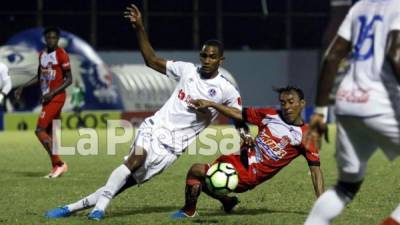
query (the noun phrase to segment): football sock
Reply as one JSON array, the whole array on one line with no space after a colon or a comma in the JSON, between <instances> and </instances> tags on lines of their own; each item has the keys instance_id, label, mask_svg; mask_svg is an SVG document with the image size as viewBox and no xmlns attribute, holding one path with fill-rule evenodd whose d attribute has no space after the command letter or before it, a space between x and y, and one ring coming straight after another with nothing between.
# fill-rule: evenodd
<instances>
[{"instance_id":1,"label":"football sock","mask_svg":"<svg viewBox=\"0 0 400 225\"><path fill-rule=\"evenodd\" d=\"M187 215L191 216L195 213L196 209L197 200L201 192L201 184L200 180L193 178L191 178L186 180L185 195L185 204L183 208L182 209Z\"/></svg>"},{"instance_id":2,"label":"football sock","mask_svg":"<svg viewBox=\"0 0 400 225\"><path fill-rule=\"evenodd\" d=\"M400 225L400 223L396 222L393 218L388 218L383 222L378 225Z\"/></svg>"},{"instance_id":3,"label":"football sock","mask_svg":"<svg viewBox=\"0 0 400 225\"><path fill-rule=\"evenodd\" d=\"M102 187L98 189L98 190L82 199L74 203L67 205L68 209L72 212L74 212L86 209L94 206L97 202L99 197L102 193L104 191L104 187Z\"/></svg>"},{"instance_id":4,"label":"football sock","mask_svg":"<svg viewBox=\"0 0 400 225\"><path fill-rule=\"evenodd\" d=\"M74 203L67 205L68 209L72 212L74 212L86 209L95 206L105 187L103 186L93 193L89 195ZM132 176L129 176L125 185L120 189L118 191L114 196L115 197L121 193L125 190L137 184L137 183Z\"/></svg>"},{"instance_id":5,"label":"football sock","mask_svg":"<svg viewBox=\"0 0 400 225\"><path fill-rule=\"evenodd\" d=\"M350 201L350 198L347 198L342 195L338 194L335 189L330 189L321 195L315 203L304 225L329 225L331 220L338 216L344 208L346 204Z\"/></svg>"},{"instance_id":6,"label":"football sock","mask_svg":"<svg viewBox=\"0 0 400 225\"><path fill-rule=\"evenodd\" d=\"M60 159L59 155L54 155L56 154L52 155L51 156L51 160L53 168L55 166L62 166L64 164L62 160Z\"/></svg>"},{"instance_id":7,"label":"football sock","mask_svg":"<svg viewBox=\"0 0 400 225\"><path fill-rule=\"evenodd\" d=\"M59 156L57 154L53 154L52 149L52 139L50 135L48 135L45 131L41 130L37 132L36 133L36 134L39 140L42 144L48 153L50 157L52 165L52 167L57 166L55 165L59 166L63 165L63 163Z\"/></svg>"},{"instance_id":8,"label":"football sock","mask_svg":"<svg viewBox=\"0 0 400 225\"><path fill-rule=\"evenodd\" d=\"M131 172L124 164L122 164L113 171L110 176L99 197L94 210L106 211L105 210L111 200L120 188L124 186L127 180L128 176L130 176Z\"/></svg>"}]
</instances>

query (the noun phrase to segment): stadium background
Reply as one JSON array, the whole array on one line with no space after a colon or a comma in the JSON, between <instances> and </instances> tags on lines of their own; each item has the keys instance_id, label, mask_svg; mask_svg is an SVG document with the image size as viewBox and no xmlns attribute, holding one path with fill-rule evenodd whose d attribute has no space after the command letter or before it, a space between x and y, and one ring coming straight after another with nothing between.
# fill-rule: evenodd
<instances>
[{"instance_id":1,"label":"stadium background","mask_svg":"<svg viewBox=\"0 0 400 225\"><path fill-rule=\"evenodd\" d=\"M226 58L223 67L232 74L240 89L244 105L261 106L277 104L276 95L271 88L292 84L304 89L307 102L312 103L315 90L318 59L324 32L328 23L330 7L329 1L311 0L290 0L276 1L254 0L245 2L237 0L192 0L188 1L178 0L145 0L134 2L142 9L145 23L151 42L158 53L168 59L189 61L199 63L198 52L203 41L213 38L223 41L226 51ZM146 83L161 82L147 80L143 81L141 74L152 73L147 70L140 72L131 67L143 63L138 48L134 31L122 15L123 9L131 2L124 0L107 1L103 0L18 0L4 2L0 10L0 26L2 30L0 45L18 45L25 41L32 42L31 34L21 33L34 28L39 28L35 33L36 39L40 40L40 27L56 26L88 43L102 60L106 68L110 68L111 83L104 86L115 85L113 99L105 102L95 98L96 87L86 87L86 104L83 110L115 110L124 118L139 123L143 114L132 114L132 112L151 112L159 108L173 89L173 83L160 79L169 85L160 86L153 85L146 86ZM0 126L9 129L32 129L36 115L29 116L19 113L9 113L4 118ZM12 92L10 98L14 111L39 111L38 92L33 88L27 91L24 105L13 101ZM125 92L120 78L125 72L136 82L136 86L129 86ZM91 113L89 113L87 125L100 124L99 112ZM80 72L82 68L88 71L83 62L72 74L79 79L89 76ZM14 55L0 54L0 61L15 60ZM10 74L14 78L20 75L11 65ZM42 47L40 41L32 45L38 52ZM108 95L112 89L102 89L101 95ZM70 107L66 106L63 111L70 111ZM306 111L307 116L312 108L308 107ZM36 70L32 67L31 74Z\"/></svg>"},{"instance_id":2,"label":"stadium background","mask_svg":"<svg viewBox=\"0 0 400 225\"><path fill-rule=\"evenodd\" d=\"M43 216L44 212L67 202L73 202L104 184L110 173L128 152L130 143L119 144L115 155L107 155L105 120L122 118L129 119L135 126L164 102L173 85L160 85L163 78L150 79L145 77L159 77L150 70L143 69L143 61L138 50L134 31L121 14L129 0L7 0L0 3L0 61L10 64L10 74L20 82L35 73L36 51L43 47L39 37L42 26L57 26L64 30L65 40L77 40L81 38L85 43L70 47L74 77L84 81L86 75L101 83L97 86L86 83L86 104L82 115L88 127L97 127L99 138L98 155L77 154L63 157L69 165L69 171L60 179L50 181L41 177L48 172L48 159L33 131L38 114L38 94L33 87L25 96L25 105L13 105L13 112L0 112L0 130L7 129L0 132L0 224L87 224L86 211L64 220L48 221ZM325 30L331 31L330 24L335 17L340 18L346 12L340 9L335 16L328 0L145 0L132 1L143 10L146 25L152 44L160 55L170 59L198 62L198 51L203 41L210 38L217 38L225 43L226 50L224 68L232 74L240 88L244 104L258 106L277 105L276 96L271 87L294 84L304 89L308 103L312 104L321 49L326 47ZM198 206L200 217L190 221L174 222L169 219L170 213L180 208L184 200L184 182L187 169L194 163L214 161L216 155L189 155L185 154L176 164L152 181L131 189L111 203L103 224L264 224L275 225L302 224L315 200L307 165L303 158L297 159L271 180L252 191L239 195L241 202L233 215L227 215L217 209L221 206L210 198L202 197ZM383 154L378 152L371 160L366 180L355 200L333 224L375 225L390 213L400 200L398 177L399 161L388 165ZM76 146L78 141L87 140L87 136L83 136L76 129L77 121L67 105L64 109L62 124L63 132L62 145L67 146ZM326 187L332 186L337 178L334 156L334 141L322 144L321 161ZM111 104L107 90L117 90L118 96L129 96L129 103L121 98L119 104ZM124 93L119 83L123 77L131 79L134 89ZM31 41L30 50L10 47L10 43L19 43ZM227 126L211 126L217 129L217 142L222 138L221 130ZM337 7L351 0L331 0ZM91 51L79 52L87 46L96 53L90 56ZM103 79L112 76L112 82L104 84ZM335 137L333 126L329 134L332 141ZM103 99L102 103L95 96L96 92ZM21 32L32 31L32 36ZM256 129L252 127L253 135Z\"/></svg>"}]
</instances>

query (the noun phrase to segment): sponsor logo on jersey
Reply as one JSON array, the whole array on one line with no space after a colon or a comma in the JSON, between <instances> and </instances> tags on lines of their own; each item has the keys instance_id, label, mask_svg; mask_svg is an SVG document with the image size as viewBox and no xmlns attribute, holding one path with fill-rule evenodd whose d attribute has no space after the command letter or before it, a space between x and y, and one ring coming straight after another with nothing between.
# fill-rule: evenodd
<instances>
[{"instance_id":1,"label":"sponsor logo on jersey","mask_svg":"<svg viewBox=\"0 0 400 225\"><path fill-rule=\"evenodd\" d=\"M290 144L290 140L288 136L283 136L278 143L272 139L269 135L264 132L261 133L261 134L256 137L256 141L257 145L261 148L266 156L271 159L275 161L277 161L283 158L287 153L288 152L283 149Z\"/></svg>"},{"instance_id":2,"label":"sponsor logo on jersey","mask_svg":"<svg viewBox=\"0 0 400 225\"><path fill-rule=\"evenodd\" d=\"M359 89L353 90L345 90L341 89L340 91L339 89L336 95L336 100L339 101L346 101L352 103L367 103L369 99L370 93L369 95L370 90L363 90Z\"/></svg>"}]
</instances>

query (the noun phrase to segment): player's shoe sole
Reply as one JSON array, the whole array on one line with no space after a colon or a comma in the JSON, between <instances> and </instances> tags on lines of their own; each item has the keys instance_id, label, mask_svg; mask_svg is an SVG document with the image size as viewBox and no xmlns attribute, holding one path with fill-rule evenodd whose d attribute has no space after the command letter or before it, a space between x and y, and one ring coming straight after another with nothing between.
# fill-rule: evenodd
<instances>
[{"instance_id":1,"label":"player's shoe sole","mask_svg":"<svg viewBox=\"0 0 400 225\"><path fill-rule=\"evenodd\" d=\"M192 215L191 216L187 215L184 211L180 210L170 215L171 219L176 220L178 219L193 218L198 216L198 214L196 210L195 213Z\"/></svg>"},{"instance_id":2,"label":"player's shoe sole","mask_svg":"<svg viewBox=\"0 0 400 225\"><path fill-rule=\"evenodd\" d=\"M91 214L88 215L88 219L91 220L99 221L103 219L105 214L104 211L96 210L93 211L89 213Z\"/></svg>"},{"instance_id":3,"label":"player's shoe sole","mask_svg":"<svg viewBox=\"0 0 400 225\"><path fill-rule=\"evenodd\" d=\"M71 211L65 206L63 207L61 207L50 210L45 213L45 217L49 219L53 219L60 218L69 217L71 215Z\"/></svg>"}]
</instances>

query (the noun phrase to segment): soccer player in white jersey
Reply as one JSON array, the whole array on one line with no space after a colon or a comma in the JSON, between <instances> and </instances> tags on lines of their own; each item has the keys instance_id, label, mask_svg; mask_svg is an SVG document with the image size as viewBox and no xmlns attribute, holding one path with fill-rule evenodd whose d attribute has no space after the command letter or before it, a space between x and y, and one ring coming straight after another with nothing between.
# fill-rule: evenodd
<instances>
[{"instance_id":1,"label":"soccer player in white jersey","mask_svg":"<svg viewBox=\"0 0 400 225\"><path fill-rule=\"evenodd\" d=\"M323 59L318 88L316 113L312 116L310 125L315 129L324 124L327 112L328 96L340 61L346 57L350 57L351 65L339 87L336 97L337 131L336 157L339 171L337 184L331 189L327 191L317 200L306 221L305 225L327 225L342 212L344 208L354 197L359 190L364 178L368 160L378 147L382 149L388 159L393 160L400 152L400 133L399 129L400 109L400 19L400 0L362 0L355 4L350 10L339 29L338 33ZM382 224L400 224L400 205Z\"/></svg>"},{"instance_id":2,"label":"soccer player in white jersey","mask_svg":"<svg viewBox=\"0 0 400 225\"><path fill-rule=\"evenodd\" d=\"M8 68L5 64L0 62L0 110L5 109L6 99L6 97L12 88L11 78L10 77L8 73Z\"/></svg>"},{"instance_id":3,"label":"soccer player in white jersey","mask_svg":"<svg viewBox=\"0 0 400 225\"><path fill-rule=\"evenodd\" d=\"M178 82L176 88L171 96L161 109L142 123L127 160L112 172L106 184L90 195L74 203L47 212L46 217L51 218L66 217L77 211L95 206L88 216L89 219L100 220L104 217L104 212L111 199L128 187L145 182L169 167L195 138L203 130L215 119L218 113L215 109L197 110L191 102L194 99L204 98L227 106L239 112L242 110L239 92L235 88L218 70L223 60L223 45L217 41L207 41L203 46L200 53L201 66L197 66L191 63L167 61L157 56L150 43L144 28L140 11L135 5L130 5L125 13L125 17L129 19L135 29L140 49L147 66L152 68Z\"/></svg>"}]
</instances>

